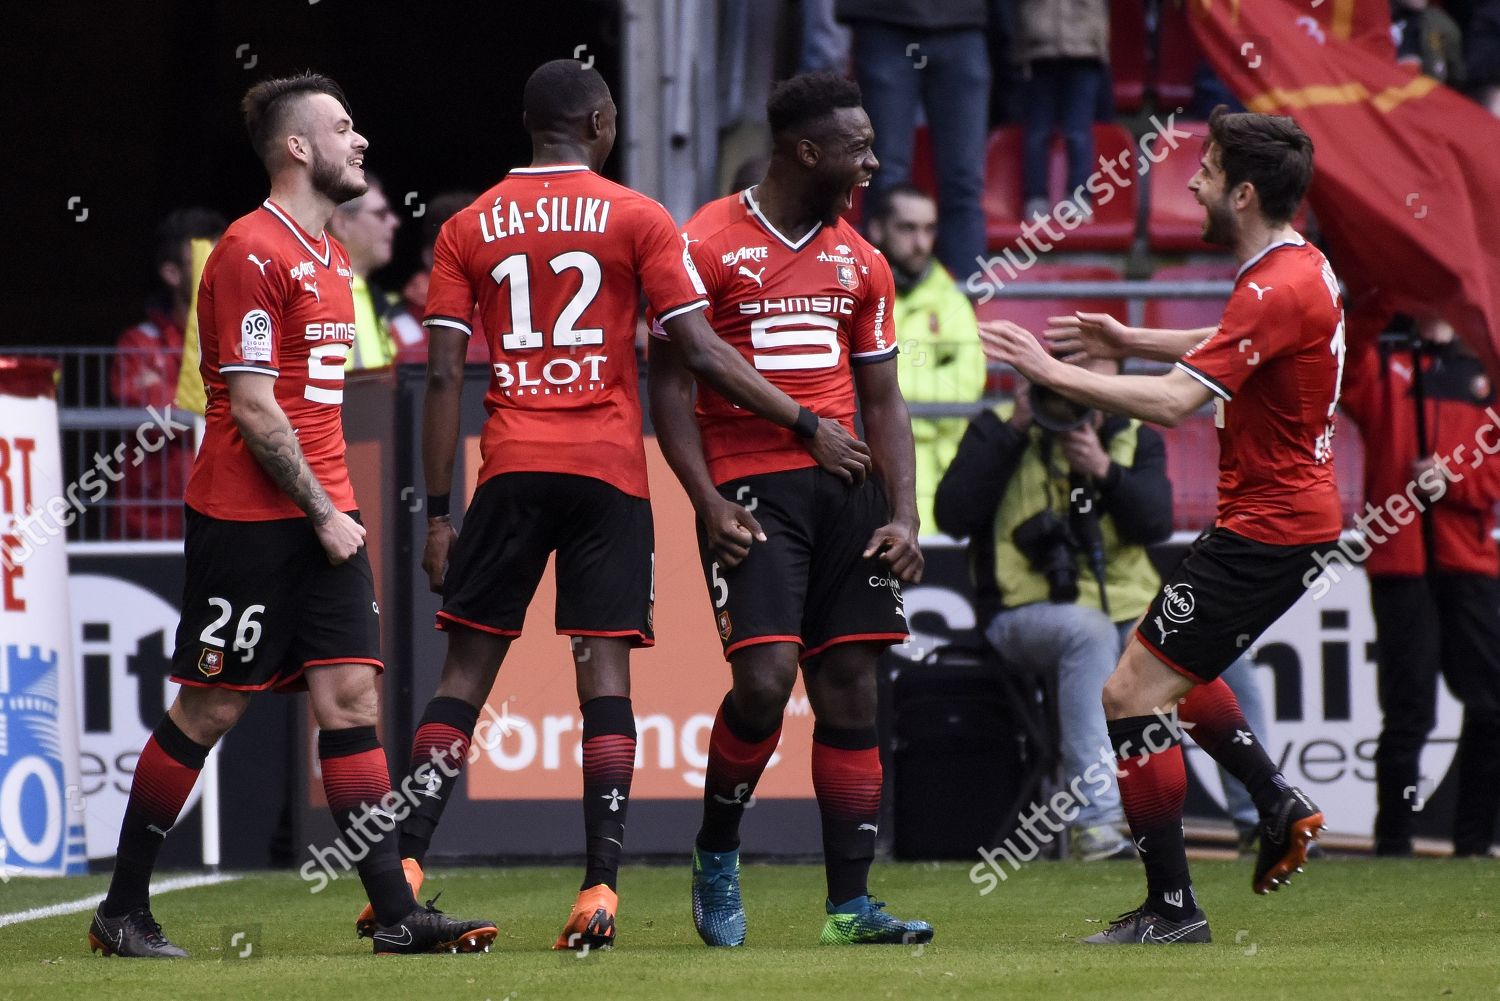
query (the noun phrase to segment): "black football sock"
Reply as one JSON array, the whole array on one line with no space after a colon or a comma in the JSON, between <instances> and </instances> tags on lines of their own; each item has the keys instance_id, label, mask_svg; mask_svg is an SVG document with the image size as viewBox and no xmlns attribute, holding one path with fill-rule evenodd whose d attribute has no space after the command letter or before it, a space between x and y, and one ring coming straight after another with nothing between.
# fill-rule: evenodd
<instances>
[{"instance_id":1,"label":"black football sock","mask_svg":"<svg viewBox=\"0 0 1500 1001\"><path fill-rule=\"evenodd\" d=\"M1272 814L1288 785L1250 728L1231 688L1220 678L1210 683L1195 686L1182 701L1178 711L1183 730L1192 736L1196 743L1245 786L1262 816Z\"/></svg>"},{"instance_id":2,"label":"black football sock","mask_svg":"<svg viewBox=\"0 0 1500 1001\"><path fill-rule=\"evenodd\" d=\"M383 926L396 925L417 906L401 866L395 818L380 804L391 791L388 764L373 725L318 732L318 748L326 798L341 835L339 839L346 857L354 861L378 923Z\"/></svg>"},{"instance_id":3,"label":"black football sock","mask_svg":"<svg viewBox=\"0 0 1500 1001\"><path fill-rule=\"evenodd\" d=\"M739 825L745 809L752 799L754 788L776 748L781 732L780 719L770 731L757 731L742 719L736 711L731 691L724 699L714 721L710 736L708 765L705 771L704 812L702 825L696 839L697 848L718 854L739 848Z\"/></svg>"},{"instance_id":4,"label":"black football sock","mask_svg":"<svg viewBox=\"0 0 1500 1001\"><path fill-rule=\"evenodd\" d=\"M631 701L628 697L600 696L582 704L583 731L582 762L587 864L581 890L603 883L613 890L617 888L619 863L624 839L627 809L636 751L636 732Z\"/></svg>"},{"instance_id":5,"label":"black football sock","mask_svg":"<svg viewBox=\"0 0 1500 1001\"><path fill-rule=\"evenodd\" d=\"M414 735L407 775L401 786L409 802L414 798L415 803L402 824L399 842L399 856L423 862L438 824L466 764L479 709L462 699L451 697L435 697L428 704Z\"/></svg>"},{"instance_id":6,"label":"black football sock","mask_svg":"<svg viewBox=\"0 0 1500 1001\"><path fill-rule=\"evenodd\" d=\"M101 911L106 917L118 917L149 903L149 884L161 845L176 820L200 773L210 749L192 740L165 714L137 759L129 798L121 828L114 871Z\"/></svg>"},{"instance_id":7,"label":"black football sock","mask_svg":"<svg viewBox=\"0 0 1500 1001\"><path fill-rule=\"evenodd\" d=\"M883 776L875 727L842 729L815 722L812 753L812 777L821 817L828 899L836 907L868 894L868 876L874 853L880 807Z\"/></svg>"},{"instance_id":8,"label":"black football sock","mask_svg":"<svg viewBox=\"0 0 1500 1001\"><path fill-rule=\"evenodd\" d=\"M1171 920L1183 920L1197 909L1189 874L1182 823L1186 789L1186 775L1178 733L1154 715L1122 718L1108 721L1108 733L1117 758L1121 799L1134 842L1147 873L1147 908Z\"/></svg>"}]
</instances>

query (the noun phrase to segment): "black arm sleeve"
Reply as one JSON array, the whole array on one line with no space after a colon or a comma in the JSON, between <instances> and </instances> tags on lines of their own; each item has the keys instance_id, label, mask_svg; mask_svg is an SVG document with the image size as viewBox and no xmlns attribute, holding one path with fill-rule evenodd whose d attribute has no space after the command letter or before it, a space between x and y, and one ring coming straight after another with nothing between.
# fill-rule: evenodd
<instances>
[{"instance_id":1,"label":"black arm sleeve","mask_svg":"<svg viewBox=\"0 0 1500 1001\"><path fill-rule=\"evenodd\" d=\"M1149 545L1168 539L1172 531L1173 515L1171 485L1166 473L1165 445L1159 433L1144 424L1137 428L1137 444L1133 465L1126 467L1113 462L1099 489L1102 509L1112 517L1121 541L1134 544Z\"/></svg>"},{"instance_id":2,"label":"black arm sleeve","mask_svg":"<svg viewBox=\"0 0 1500 1001\"><path fill-rule=\"evenodd\" d=\"M934 514L938 527L952 537L960 539L984 532L992 521L1006 485L1016 471L1028 440L1027 435L1001 419L992 411L985 411L974 418L966 430L954 458L938 486L934 502Z\"/></svg>"}]
</instances>

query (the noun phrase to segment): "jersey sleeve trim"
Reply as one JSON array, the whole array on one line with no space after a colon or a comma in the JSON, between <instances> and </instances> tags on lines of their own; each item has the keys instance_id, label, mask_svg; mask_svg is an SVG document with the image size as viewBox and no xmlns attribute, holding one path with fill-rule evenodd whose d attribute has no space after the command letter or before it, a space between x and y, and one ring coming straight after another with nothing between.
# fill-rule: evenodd
<instances>
[{"instance_id":1,"label":"jersey sleeve trim","mask_svg":"<svg viewBox=\"0 0 1500 1001\"><path fill-rule=\"evenodd\" d=\"M469 324L455 318L439 316L426 317L422 322L422 326L443 326L460 330L467 335L472 336L472 329Z\"/></svg>"},{"instance_id":2,"label":"jersey sleeve trim","mask_svg":"<svg viewBox=\"0 0 1500 1001\"><path fill-rule=\"evenodd\" d=\"M274 376L279 376L279 369L262 366L243 364L220 365L219 371L221 374L233 372L252 372Z\"/></svg>"},{"instance_id":3,"label":"jersey sleeve trim","mask_svg":"<svg viewBox=\"0 0 1500 1001\"><path fill-rule=\"evenodd\" d=\"M1216 396L1227 402L1231 402L1233 394L1224 386L1209 376L1193 367L1184 361L1178 361L1175 366L1189 375L1206 387Z\"/></svg>"},{"instance_id":4,"label":"jersey sleeve trim","mask_svg":"<svg viewBox=\"0 0 1500 1001\"><path fill-rule=\"evenodd\" d=\"M898 347L893 344L890 348L876 352L851 353L851 360L853 365L858 366L877 363L889 360L895 357L898 352Z\"/></svg>"},{"instance_id":5,"label":"jersey sleeve trim","mask_svg":"<svg viewBox=\"0 0 1500 1001\"><path fill-rule=\"evenodd\" d=\"M661 323L700 308L707 308L709 304L707 299L699 299L663 312L658 318L657 323Z\"/></svg>"}]
</instances>

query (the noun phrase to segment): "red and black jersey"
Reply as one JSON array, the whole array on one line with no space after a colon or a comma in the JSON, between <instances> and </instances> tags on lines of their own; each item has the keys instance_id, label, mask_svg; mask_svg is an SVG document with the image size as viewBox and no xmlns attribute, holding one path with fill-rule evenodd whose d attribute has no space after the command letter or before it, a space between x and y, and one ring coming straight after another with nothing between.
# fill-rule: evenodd
<instances>
[{"instance_id":1,"label":"red and black jersey","mask_svg":"<svg viewBox=\"0 0 1500 1001\"><path fill-rule=\"evenodd\" d=\"M834 226L817 225L796 242L782 236L761 213L752 189L707 204L688 222L682 237L711 300L709 318L717 334L735 347L767 380L821 417L837 420L853 435L856 403L852 366L894 360L898 345L890 318L896 291L889 266L883 256L842 219ZM710 387L699 384L696 408L705 456L715 484L748 476L808 467L817 464L795 433L734 405ZM658 323L652 333L665 337Z\"/></svg>"},{"instance_id":2,"label":"red and black jersey","mask_svg":"<svg viewBox=\"0 0 1500 1001\"><path fill-rule=\"evenodd\" d=\"M502 472L556 472L595 477L637 497L648 497L635 345L636 321L642 289L652 310L668 317L706 306L703 289L692 271L672 218L658 202L576 165L517 169L444 224L435 246L424 324L473 332L476 304L488 342L493 375L485 401L489 416L482 433L480 483Z\"/></svg>"},{"instance_id":3,"label":"red and black jersey","mask_svg":"<svg viewBox=\"0 0 1500 1001\"><path fill-rule=\"evenodd\" d=\"M319 238L310 236L281 208L268 199L259 209L232 222L209 257L201 279L197 310L201 350L201 372L207 394L205 435L184 496L188 505L204 514L224 520L259 521L303 516L303 512L268 476L247 447L230 414L226 373L255 372L275 377L275 398L293 427L306 460L336 508L347 512L357 508L345 461L345 444L341 419L345 360L354 337L353 273L346 250L325 231Z\"/></svg>"},{"instance_id":4,"label":"red and black jersey","mask_svg":"<svg viewBox=\"0 0 1500 1001\"><path fill-rule=\"evenodd\" d=\"M1331 454L1345 352L1343 311L1337 279L1322 253L1299 237L1267 248L1242 265L1218 330L1187 352L1177 366L1214 392L1220 454L1217 525L1254 540L1274 545L1297 545L1329 541L1338 537L1343 522Z\"/></svg>"}]
</instances>

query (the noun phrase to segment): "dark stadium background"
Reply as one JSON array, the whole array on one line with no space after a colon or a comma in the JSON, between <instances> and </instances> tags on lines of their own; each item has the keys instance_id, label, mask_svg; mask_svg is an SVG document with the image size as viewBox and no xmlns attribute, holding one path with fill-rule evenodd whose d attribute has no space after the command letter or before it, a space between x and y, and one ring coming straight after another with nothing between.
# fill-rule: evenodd
<instances>
[{"instance_id":1,"label":"dark stadium background","mask_svg":"<svg viewBox=\"0 0 1500 1001\"><path fill-rule=\"evenodd\" d=\"M340 0L273 0L263 3L193 1L120 3L95 2L7 3L0 20L0 131L5 139L3 205L8 262L0 271L1 344L106 344L142 315L142 299L152 287L151 237L160 218L176 207L201 203L233 219L257 205L268 183L248 144L237 106L246 88L263 77L311 68L334 76L348 91L357 127L371 142L367 165L384 183L388 197L403 219L394 260L384 274L403 280L416 265L421 224L401 202L414 189L420 200L455 186L482 190L530 155L518 101L526 76L543 60L573 55L580 44L618 91L618 14L613 3L598 0L426 4ZM605 172L618 177L621 152L617 149Z\"/></svg>"}]
</instances>

